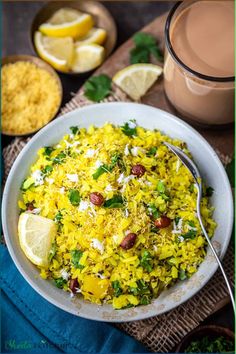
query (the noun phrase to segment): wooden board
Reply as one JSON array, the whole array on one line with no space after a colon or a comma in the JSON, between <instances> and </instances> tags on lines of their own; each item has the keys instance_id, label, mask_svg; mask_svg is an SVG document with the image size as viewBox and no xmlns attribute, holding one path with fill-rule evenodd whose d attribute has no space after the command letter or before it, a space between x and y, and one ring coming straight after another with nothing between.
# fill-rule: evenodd
<instances>
[{"instance_id":1,"label":"wooden board","mask_svg":"<svg viewBox=\"0 0 236 354\"><path fill-rule=\"evenodd\" d=\"M225 128L219 127L221 128L210 129L195 127L208 141L210 144L222 154L226 156L232 157L234 150L234 133L233 124ZM111 77L119 70L129 65L129 54L130 50L134 45L132 39L130 39L117 49L94 74L105 73ZM163 79L160 79L147 93L140 102L146 104L162 109L182 118L180 114L169 104L165 95L163 87ZM141 31L153 34L157 39L162 49L164 50L164 29L167 13L157 18L141 30Z\"/></svg>"}]
</instances>

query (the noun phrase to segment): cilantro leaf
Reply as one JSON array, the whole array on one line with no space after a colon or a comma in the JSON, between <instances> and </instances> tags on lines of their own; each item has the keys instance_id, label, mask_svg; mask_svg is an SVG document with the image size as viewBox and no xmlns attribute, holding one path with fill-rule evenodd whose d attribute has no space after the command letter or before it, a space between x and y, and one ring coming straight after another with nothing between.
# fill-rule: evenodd
<instances>
[{"instance_id":1,"label":"cilantro leaf","mask_svg":"<svg viewBox=\"0 0 236 354\"><path fill-rule=\"evenodd\" d=\"M197 233L197 231L195 230L190 230L186 233L181 235L184 239L194 239L196 237Z\"/></svg>"},{"instance_id":2,"label":"cilantro leaf","mask_svg":"<svg viewBox=\"0 0 236 354\"><path fill-rule=\"evenodd\" d=\"M92 101L97 102L101 101L102 100L110 94L112 86L112 81L107 75L103 74L100 75L91 77L92 78L88 79L84 86L84 93L86 97Z\"/></svg>"},{"instance_id":3,"label":"cilantro leaf","mask_svg":"<svg viewBox=\"0 0 236 354\"><path fill-rule=\"evenodd\" d=\"M144 63L148 63L149 61L149 50L145 48L140 47L136 47L132 49L131 48L130 55L130 62L131 64Z\"/></svg>"},{"instance_id":4,"label":"cilantro leaf","mask_svg":"<svg viewBox=\"0 0 236 354\"><path fill-rule=\"evenodd\" d=\"M153 216L153 217L155 220L160 217L159 211L158 210L154 204L152 204L148 206L148 210L150 215Z\"/></svg>"},{"instance_id":5,"label":"cilantro leaf","mask_svg":"<svg viewBox=\"0 0 236 354\"><path fill-rule=\"evenodd\" d=\"M62 289L63 287L67 282L66 280L61 277L57 279L54 279L55 283L58 288Z\"/></svg>"},{"instance_id":6,"label":"cilantro leaf","mask_svg":"<svg viewBox=\"0 0 236 354\"><path fill-rule=\"evenodd\" d=\"M123 291L122 290L122 289L118 280L114 280L116 281L112 281L112 287L114 290L114 296L117 297L121 295Z\"/></svg>"},{"instance_id":7,"label":"cilantro leaf","mask_svg":"<svg viewBox=\"0 0 236 354\"><path fill-rule=\"evenodd\" d=\"M72 205L76 206L79 205L81 198L78 190L74 189L70 189L69 194L69 199Z\"/></svg>"},{"instance_id":8,"label":"cilantro leaf","mask_svg":"<svg viewBox=\"0 0 236 354\"><path fill-rule=\"evenodd\" d=\"M72 134L75 135L79 132L79 127L77 126L71 126L70 129Z\"/></svg>"},{"instance_id":9,"label":"cilantro leaf","mask_svg":"<svg viewBox=\"0 0 236 354\"><path fill-rule=\"evenodd\" d=\"M73 266L78 269L83 269L84 267L84 266L80 264L80 260L83 254L83 252L79 250L75 249L77 250L73 250L69 253L71 253L71 261Z\"/></svg>"},{"instance_id":10,"label":"cilantro leaf","mask_svg":"<svg viewBox=\"0 0 236 354\"><path fill-rule=\"evenodd\" d=\"M122 132L126 135L129 136L137 136L137 131L136 124L135 120L129 120L131 121L127 122L122 126L121 127Z\"/></svg>"},{"instance_id":11,"label":"cilantro leaf","mask_svg":"<svg viewBox=\"0 0 236 354\"><path fill-rule=\"evenodd\" d=\"M55 218L54 219L56 223L60 223L63 217L62 213L61 212L60 210L55 216Z\"/></svg>"},{"instance_id":12,"label":"cilantro leaf","mask_svg":"<svg viewBox=\"0 0 236 354\"><path fill-rule=\"evenodd\" d=\"M47 146L48 147L44 147L44 150L43 155L48 156L52 155L51 154L55 149L53 147Z\"/></svg>"},{"instance_id":13,"label":"cilantro leaf","mask_svg":"<svg viewBox=\"0 0 236 354\"><path fill-rule=\"evenodd\" d=\"M154 46L156 43L156 41L154 37L150 34L142 32L138 32L133 36L133 40L136 46L139 47L145 46L148 47Z\"/></svg>"},{"instance_id":14,"label":"cilantro leaf","mask_svg":"<svg viewBox=\"0 0 236 354\"><path fill-rule=\"evenodd\" d=\"M151 147L148 151L146 155L149 157L154 156L155 156L157 151L157 147Z\"/></svg>"},{"instance_id":15,"label":"cilantro leaf","mask_svg":"<svg viewBox=\"0 0 236 354\"><path fill-rule=\"evenodd\" d=\"M62 152L60 153L53 159L53 163L56 164L61 164L64 160L66 158L66 154Z\"/></svg>"},{"instance_id":16,"label":"cilantro leaf","mask_svg":"<svg viewBox=\"0 0 236 354\"><path fill-rule=\"evenodd\" d=\"M115 195L113 198L106 200L103 206L106 208L110 208L108 209L115 208L122 208L124 205L124 201L121 195Z\"/></svg>"},{"instance_id":17,"label":"cilantro leaf","mask_svg":"<svg viewBox=\"0 0 236 354\"><path fill-rule=\"evenodd\" d=\"M140 300L140 304L143 305L147 305L151 303L151 299L149 295L143 295Z\"/></svg>"},{"instance_id":18,"label":"cilantro leaf","mask_svg":"<svg viewBox=\"0 0 236 354\"><path fill-rule=\"evenodd\" d=\"M131 64L140 63L148 63L150 60L150 55L152 54L157 60L162 61L163 61L163 56L159 48L158 47L155 37L150 34L141 32L137 32L133 37L133 40L135 44L135 48L131 49L130 56L130 60Z\"/></svg>"},{"instance_id":19,"label":"cilantro leaf","mask_svg":"<svg viewBox=\"0 0 236 354\"><path fill-rule=\"evenodd\" d=\"M142 255L140 260L140 264L149 274L152 270L153 268L152 266L152 262L151 264L152 259L151 254L147 251L145 250Z\"/></svg>"},{"instance_id":20,"label":"cilantro leaf","mask_svg":"<svg viewBox=\"0 0 236 354\"><path fill-rule=\"evenodd\" d=\"M109 166L108 166L104 164L99 167L98 168L93 175L92 174L93 179L97 180L103 173L110 172L109 170Z\"/></svg>"},{"instance_id":21,"label":"cilantro leaf","mask_svg":"<svg viewBox=\"0 0 236 354\"><path fill-rule=\"evenodd\" d=\"M45 176L50 174L53 170L53 167L50 165L46 165L42 170L42 172Z\"/></svg>"}]
</instances>

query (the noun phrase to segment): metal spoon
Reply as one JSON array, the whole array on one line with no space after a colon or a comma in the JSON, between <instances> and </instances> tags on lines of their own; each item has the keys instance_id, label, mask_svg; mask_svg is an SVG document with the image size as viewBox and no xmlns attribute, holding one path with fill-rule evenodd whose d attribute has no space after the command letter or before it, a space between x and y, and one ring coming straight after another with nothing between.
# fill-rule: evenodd
<instances>
[{"instance_id":1,"label":"metal spoon","mask_svg":"<svg viewBox=\"0 0 236 354\"><path fill-rule=\"evenodd\" d=\"M197 216L203 233L217 261L227 286L234 311L235 313L235 302L233 292L230 283L229 279L228 279L221 262L212 244L203 224L201 216L200 208L200 204L202 196L202 186L201 177L198 169L191 159L180 149L177 147L165 142L162 143L169 148L182 162L185 165L192 175L195 181L197 190L198 191L197 200L197 207L196 205L197 212Z\"/></svg>"}]
</instances>

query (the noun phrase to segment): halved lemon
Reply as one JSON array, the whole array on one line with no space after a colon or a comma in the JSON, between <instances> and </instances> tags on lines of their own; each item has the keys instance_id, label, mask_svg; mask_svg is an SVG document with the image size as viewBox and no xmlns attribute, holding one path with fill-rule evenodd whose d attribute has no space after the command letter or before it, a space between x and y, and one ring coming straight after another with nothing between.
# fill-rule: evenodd
<instances>
[{"instance_id":1,"label":"halved lemon","mask_svg":"<svg viewBox=\"0 0 236 354\"><path fill-rule=\"evenodd\" d=\"M73 72L77 72L79 73L88 71L93 69L100 65L103 61L105 56L105 48L97 44L86 44L78 46L75 50L75 55L73 63L71 68Z\"/></svg>"},{"instance_id":2,"label":"halved lemon","mask_svg":"<svg viewBox=\"0 0 236 354\"><path fill-rule=\"evenodd\" d=\"M140 99L148 90L154 83L162 73L162 68L159 66L151 64L133 64L117 72L113 78L113 82L118 86L129 96L136 101Z\"/></svg>"},{"instance_id":3,"label":"halved lemon","mask_svg":"<svg viewBox=\"0 0 236 354\"><path fill-rule=\"evenodd\" d=\"M75 9L71 8L61 8L53 14L53 15L47 22L40 25L39 29L43 34L54 37L67 37L69 36L73 38L77 38L85 35L92 27L94 23L91 15L83 13Z\"/></svg>"},{"instance_id":4,"label":"halved lemon","mask_svg":"<svg viewBox=\"0 0 236 354\"><path fill-rule=\"evenodd\" d=\"M83 44L97 44L102 45L104 42L106 38L107 34L105 30L100 28L92 28L86 35L82 37L75 43L76 47Z\"/></svg>"},{"instance_id":5,"label":"halved lemon","mask_svg":"<svg viewBox=\"0 0 236 354\"><path fill-rule=\"evenodd\" d=\"M45 36L41 33L37 31L35 32L34 41L36 49L40 57L52 65L56 69L63 71L68 71L70 67L73 60L74 54L74 46L73 39L70 37L61 38L57 38Z\"/></svg>"},{"instance_id":6,"label":"halved lemon","mask_svg":"<svg viewBox=\"0 0 236 354\"><path fill-rule=\"evenodd\" d=\"M21 213L18 224L18 229L20 245L27 258L34 264L43 267L47 267L52 243L56 236L57 228L53 220L29 213Z\"/></svg>"}]
</instances>

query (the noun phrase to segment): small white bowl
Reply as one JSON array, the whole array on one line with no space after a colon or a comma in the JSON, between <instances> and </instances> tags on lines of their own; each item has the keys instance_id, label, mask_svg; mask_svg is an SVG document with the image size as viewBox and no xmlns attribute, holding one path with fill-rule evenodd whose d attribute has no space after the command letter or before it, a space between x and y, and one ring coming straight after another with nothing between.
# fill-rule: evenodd
<instances>
[{"instance_id":1,"label":"small white bowl","mask_svg":"<svg viewBox=\"0 0 236 354\"><path fill-rule=\"evenodd\" d=\"M55 144L68 132L70 126L88 127L92 124L100 126L108 121L120 126L130 119L135 119L139 125L149 129L158 129L171 137L180 139L186 142L200 171L203 178L215 191L211 200L212 204L215 208L214 217L218 225L213 240L215 246L218 250L222 259L226 251L231 237L233 221L233 204L231 187L223 166L214 150L198 132L183 121L164 111L145 105L133 103L121 103L112 103L96 104L73 111L53 121L37 133L25 147L16 160L9 174L3 195L2 208L2 215L3 229L8 249L14 262L23 276L36 291L51 303L68 312L85 318L102 321L120 322L138 320L161 314L174 308L191 298L195 294L208 282L217 269L217 265L209 249L206 258L192 278L178 283L163 293L149 305L123 310L115 310L109 305L98 306L85 301L81 298L70 298L69 294L55 287L50 281L46 281L40 278L38 270L25 256L21 250L18 239L17 228L19 213L17 202L20 196L20 188L22 181L26 176L32 163L37 159L36 153L39 148Z\"/></svg>"}]
</instances>

